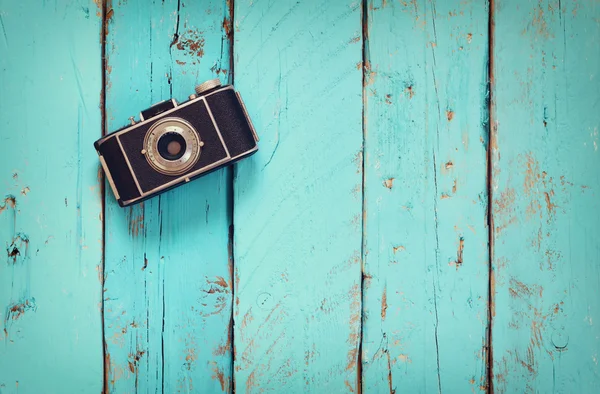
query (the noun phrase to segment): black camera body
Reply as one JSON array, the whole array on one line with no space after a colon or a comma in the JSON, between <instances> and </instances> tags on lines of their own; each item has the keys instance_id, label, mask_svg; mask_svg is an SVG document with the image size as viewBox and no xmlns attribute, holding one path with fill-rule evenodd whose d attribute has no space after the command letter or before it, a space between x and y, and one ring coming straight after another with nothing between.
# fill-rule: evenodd
<instances>
[{"instance_id":1,"label":"black camera body","mask_svg":"<svg viewBox=\"0 0 600 394\"><path fill-rule=\"evenodd\" d=\"M206 82L196 87L196 94L191 95L188 101L179 104L173 99L158 103L140 113L140 121L136 122L130 117L130 125L105 136L94 143L106 176L120 206L124 207L138 203L251 155L258 150L258 138L239 93L230 85L221 86L219 79Z\"/></svg>"}]
</instances>

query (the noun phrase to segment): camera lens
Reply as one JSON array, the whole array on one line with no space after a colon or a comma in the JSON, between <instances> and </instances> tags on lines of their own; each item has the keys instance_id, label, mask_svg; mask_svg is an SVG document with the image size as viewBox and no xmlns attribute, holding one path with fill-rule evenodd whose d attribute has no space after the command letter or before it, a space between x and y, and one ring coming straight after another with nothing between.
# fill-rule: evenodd
<instances>
[{"instance_id":1,"label":"camera lens","mask_svg":"<svg viewBox=\"0 0 600 394\"><path fill-rule=\"evenodd\" d=\"M153 169L163 174L173 176L183 174L191 169L197 162L201 152L201 148L204 144L200 139L200 134L196 132L192 125L182 118L165 118L152 125L146 134L144 141L144 148L142 152Z\"/></svg>"},{"instance_id":2,"label":"camera lens","mask_svg":"<svg viewBox=\"0 0 600 394\"><path fill-rule=\"evenodd\" d=\"M181 134L173 132L167 132L161 136L158 142L157 147L158 152L165 160L174 161L180 159L184 154L186 150L186 143L185 139Z\"/></svg>"}]
</instances>

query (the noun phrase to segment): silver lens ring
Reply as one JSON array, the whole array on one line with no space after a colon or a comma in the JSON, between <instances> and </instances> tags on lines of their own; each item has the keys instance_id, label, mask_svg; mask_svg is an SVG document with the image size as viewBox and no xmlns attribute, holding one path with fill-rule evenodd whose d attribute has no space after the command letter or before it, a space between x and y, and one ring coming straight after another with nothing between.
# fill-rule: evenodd
<instances>
[{"instance_id":1,"label":"silver lens ring","mask_svg":"<svg viewBox=\"0 0 600 394\"><path fill-rule=\"evenodd\" d=\"M190 123L180 118L165 118L155 123L148 131L145 136L144 145L145 155L148 162L156 171L168 175L181 175L187 171L196 164L200 156L200 152L203 145L199 135ZM185 142L185 150L181 156L175 160L169 160L165 158L160 154L158 146L159 141L165 134L177 134L182 137Z\"/></svg>"}]
</instances>

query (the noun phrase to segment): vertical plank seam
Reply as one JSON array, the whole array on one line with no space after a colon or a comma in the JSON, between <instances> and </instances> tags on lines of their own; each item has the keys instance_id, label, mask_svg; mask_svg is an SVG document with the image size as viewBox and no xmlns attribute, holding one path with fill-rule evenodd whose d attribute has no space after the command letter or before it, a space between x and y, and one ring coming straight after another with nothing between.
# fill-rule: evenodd
<instances>
[{"instance_id":1,"label":"vertical plank seam","mask_svg":"<svg viewBox=\"0 0 600 394\"><path fill-rule=\"evenodd\" d=\"M231 370L230 385L230 392L235 394L235 354L234 331L235 303L236 291L234 247L234 203L235 169L235 165L227 169L227 178L230 184L230 190L228 196L228 213L230 218L229 231L229 259L231 283L231 306L229 328L230 352L231 356L230 366ZM228 8L230 24L230 32L224 31L228 40L229 52L229 79L231 84L234 85L234 37L235 33L234 6L234 0L226 0L226 7Z\"/></svg>"},{"instance_id":2,"label":"vertical plank seam","mask_svg":"<svg viewBox=\"0 0 600 394\"><path fill-rule=\"evenodd\" d=\"M102 355L103 355L103 394L109 394L108 390L110 369L110 356L108 352L105 336L105 311L104 296L105 278L106 222L106 199L105 176L102 170L100 177L101 207L101 263L101 288L100 290L101 302L100 306ZM101 136L107 135L106 100L107 64L106 47L106 43L108 32L108 9L111 0L103 0L101 4L101 31L100 35L101 53L101 83L100 100L101 122Z\"/></svg>"},{"instance_id":3,"label":"vertical plank seam","mask_svg":"<svg viewBox=\"0 0 600 394\"><path fill-rule=\"evenodd\" d=\"M360 320L358 341L357 380L357 393L362 394L363 335L364 329L364 319L365 313L364 309L365 303L364 299L365 289L364 280L365 282L366 222L366 196L365 191L366 169L366 138L367 118L366 114L367 106L366 86L368 80L367 71L370 70L368 40L368 0L362 0L361 7L362 47L362 113L362 144L361 149L362 161L361 165L362 177L361 181L362 185L361 208L362 212L361 235L361 268L360 291Z\"/></svg>"},{"instance_id":4,"label":"vertical plank seam","mask_svg":"<svg viewBox=\"0 0 600 394\"><path fill-rule=\"evenodd\" d=\"M487 186L488 198L487 215L488 237L488 316L487 339L487 392L493 394L494 390L493 377L493 352L492 331L494 312L494 301L495 283L493 266L494 244L493 192L493 151L495 148L496 134L494 104L493 98L494 84L494 63L495 5L495 0L489 0L488 5L488 94L487 102L488 110L488 131L487 164Z\"/></svg>"},{"instance_id":5,"label":"vertical plank seam","mask_svg":"<svg viewBox=\"0 0 600 394\"><path fill-rule=\"evenodd\" d=\"M435 257L435 264L436 268L435 272L432 276L433 299L435 324L434 325L434 335L436 355L437 382L438 386L438 393L442 393L440 366L439 335L439 317L437 299L437 289L439 286L439 274L440 270L439 259L440 248L439 235L438 200L437 159L436 161L435 147L433 147L433 165L434 187L435 192L433 201L434 209L435 237L436 242ZM439 97L436 86L436 94L438 105L438 117L440 116ZM437 143L439 146L439 121L436 127L437 137ZM433 71L434 86L438 84L435 81L435 71ZM436 67L435 62L435 56L433 56L434 60L434 68ZM432 54L434 51L432 47Z\"/></svg>"},{"instance_id":6,"label":"vertical plank seam","mask_svg":"<svg viewBox=\"0 0 600 394\"><path fill-rule=\"evenodd\" d=\"M170 65L170 69L171 77L167 79L169 80L170 97L173 97L173 83L171 82L172 76L172 62L173 64L172 55L172 47L178 42L179 38L180 13L181 5L181 0L178 0L177 3L176 18L175 31L171 42L169 47Z\"/></svg>"},{"instance_id":7,"label":"vertical plank seam","mask_svg":"<svg viewBox=\"0 0 600 394\"><path fill-rule=\"evenodd\" d=\"M163 266L158 269L161 286L162 310L160 336L160 381L161 393L165 393L165 321L166 313L165 290L165 271L164 262L161 255L162 237L163 226L162 225L162 212L161 205L163 196L159 194L158 199L158 248L159 262ZM146 325L150 326L148 315L150 308L149 300L146 300L147 303L146 308ZM150 349L150 343L148 343L148 349ZM146 340L149 341L149 335Z\"/></svg>"},{"instance_id":8,"label":"vertical plank seam","mask_svg":"<svg viewBox=\"0 0 600 394\"><path fill-rule=\"evenodd\" d=\"M160 363L161 373L161 393L165 393L165 329L166 311L165 288L165 270L163 265L162 276L162 287L161 291L162 305L161 328L161 349L160 347L161 355ZM169 45L169 55L170 59L169 66L169 74L167 80L169 84L169 97L173 97L173 84L172 80L173 74L173 68L172 49L179 39L179 33L181 9L181 0L177 0L177 7L175 12L176 18L175 23L175 27L172 39ZM162 199L162 195L158 195L158 202L159 224L159 240L158 244L159 256L161 256L162 235L163 231L162 211L161 207ZM150 78L152 79L152 62L151 65L151 74ZM145 209L142 205L142 212ZM147 314L148 310L149 306L147 306ZM137 391L137 384L136 386L136 393Z\"/></svg>"},{"instance_id":9,"label":"vertical plank seam","mask_svg":"<svg viewBox=\"0 0 600 394\"><path fill-rule=\"evenodd\" d=\"M434 327L434 336L435 344L438 393L442 393L440 365L439 334L439 317L437 299L437 289L439 285L440 264L439 259L440 250L439 233L438 204L438 188L437 171L436 148L439 152L440 135L439 131L442 111L440 105L440 97L437 84L436 71L437 65L435 51L435 46L431 44L431 51L433 63L432 73L433 83L436 98L438 121L436 125L436 146L432 147L433 172L434 180L434 190L435 192L433 201L434 211L435 235L436 244L435 253L435 264L436 268L432 276L432 280L434 311L435 322ZM436 45L438 40L435 20L437 13L435 5L435 0L431 0L432 15L431 20L434 38Z\"/></svg>"}]
</instances>

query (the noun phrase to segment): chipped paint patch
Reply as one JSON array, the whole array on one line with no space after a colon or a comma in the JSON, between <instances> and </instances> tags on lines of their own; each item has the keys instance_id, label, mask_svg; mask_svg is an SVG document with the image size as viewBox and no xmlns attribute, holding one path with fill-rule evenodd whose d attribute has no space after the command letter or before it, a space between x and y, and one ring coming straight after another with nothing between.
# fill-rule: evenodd
<instances>
[{"instance_id":1,"label":"chipped paint patch","mask_svg":"<svg viewBox=\"0 0 600 394\"><path fill-rule=\"evenodd\" d=\"M459 239L457 251L457 255L456 260L450 265L454 264L457 270L461 267L463 263L464 243L464 237L460 236Z\"/></svg>"},{"instance_id":2,"label":"chipped paint patch","mask_svg":"<svg viewBox=\"0 0 600 394\"><path fill-rule=\"evenodd\" d=\"M360 151L359 151L354 155L353 160L352 160L356 167L356 173L358 174L362 173L363 161L363 154L362 150Z\"/></svg>"},{"instance_id":3,"label":"chipped paint patch","mask_svg":"<svg viewBox=\"0 0 600 394\"><path fill-rule=\"evenodd\" d=\"M182 51L186 57L191 58L196 58L198 59L204 57L204 52L205 38L203 37L203 33L197 30L188 29L181 34L176 44L176 48L180 51ZM192 64L196 64L194 61Z\"/></svg>"},{"instance_id":4,"label":"chipped paint patch","mask_svg":"<svg viewBox=\"0 0 600 394\"><path fill-rule=\"evenodd\" d=\"M0 203L0 213L9 208L16 208L16 197L12 195L7 195L2 203Z\"/></svg>"},{"instance_id":5,"label":"chipped paint patch","mask_svg":"<svg viewBox=\"0 0 600 394\"><path fill-rule=\"evenodd\" d=\"M21 300L18 302L10 304L6 307L5 314L5 330L10 321L15 321L22 317L26 312L31 311L35 312L37 309L36 300L32 297Z\"/></svg>"},{"instance_id":6,"label":"chipped paint patch","mask_svg":"<svg viewBox=\"0 0 600 394\"><path fill-rule=\"evenodd\" d=\"M384 286L381 303L381 317L382 321L386 319L387 309L388 309L387 298L387 288L388 287Z\"/></svg>"},{"instance_id":7,"label":"chipped paint patch","mask_svg":"<svg viewBox=\"0 0 600 394\"><path fill-rule=\"evenodd\" d=\"M395 254L399 251L404 251L407 249L404 246L400 245L399 246L393 247L393 253Z\"/></svg>"},{"instance_id":8,"label":"chipped paint patch","mask_svg":"<svg viewBox=\"0 0 600 394\"><path fill-rule=\"evenodd\" d=\"M131 372L137 374L138 372L138 368L139 362L143 356L146 352L141 350L137 350L135 354L134 353L130 353L128 359L128 367L130 371Z\"/></svg>"},{"instance_id":9,"label":"chipped paint patch","mask_svg":"<svg viewBox=\"0 0 600 394\"><path fill-rule=\"evenodd\" d=\"M133 237L137 237L141 231L143 235L144 223L144 203L142 202L137 206L129 207L127 211L127 218L129 234Z\"/></svg>"},{"instance_id":10,"label":"chipped paint patch","mask_svg":"<svg viewBox=\"0 0 600 394\"><path fill-rule=\"evenodd\" d=\"M349 323L349 336L347 342L349 349L347 359L346 371L356 370L358 361L359 341L361 321L361 289L358 284L354 284L349 292L350 301L350 309L351 313Z\"/></svg>"},{"instance_id":11,"label":"chipped paint patch","mask_svg":"<svg viewBox=\"0 0 600 394\"><path fill-rule=\"evenodd\" d=\"M397 358L399 361L404 362L412 363L412 361L408 355L404 354L399 354Z\"/></svg>"},{"instance_id":12,"label":"chipped paint patch","mask_svg":"<svg viewBox=\"0 0 600 394\"><path fill-rule=\"evenodd\" d=\"M221 390L224 392L228 392L229 381L225 379L225 375L223 371L219 369L218 365L214 365L213 368L213 372L212 379L214 380L218 380L220 384Z\"/></svg>"},{"instance_id":13,"label":"chipped paint patch","mask_svg":"<svg viewBox=\"0 0 600 394\"><path fill-rule=\"evenodd\" d=\"M18 261L23 262L28 257L29 239L26 234L18 233L12 240L11 244L6 249L9 264L17 264Z\"/></svg>"},{"instance_id":14,"label":"chipped paint patch","mask_svg":"<svg viewBox=\"0 0 600 394\"><path fill-rule=\"evenodd\" d=\"M372 69L371 63L368 60L364 62L364 76L365 74L364 81L364 87L371 85L375 82L375 78L377 74L377 72Z\"/></svg>"}]
</instances>

